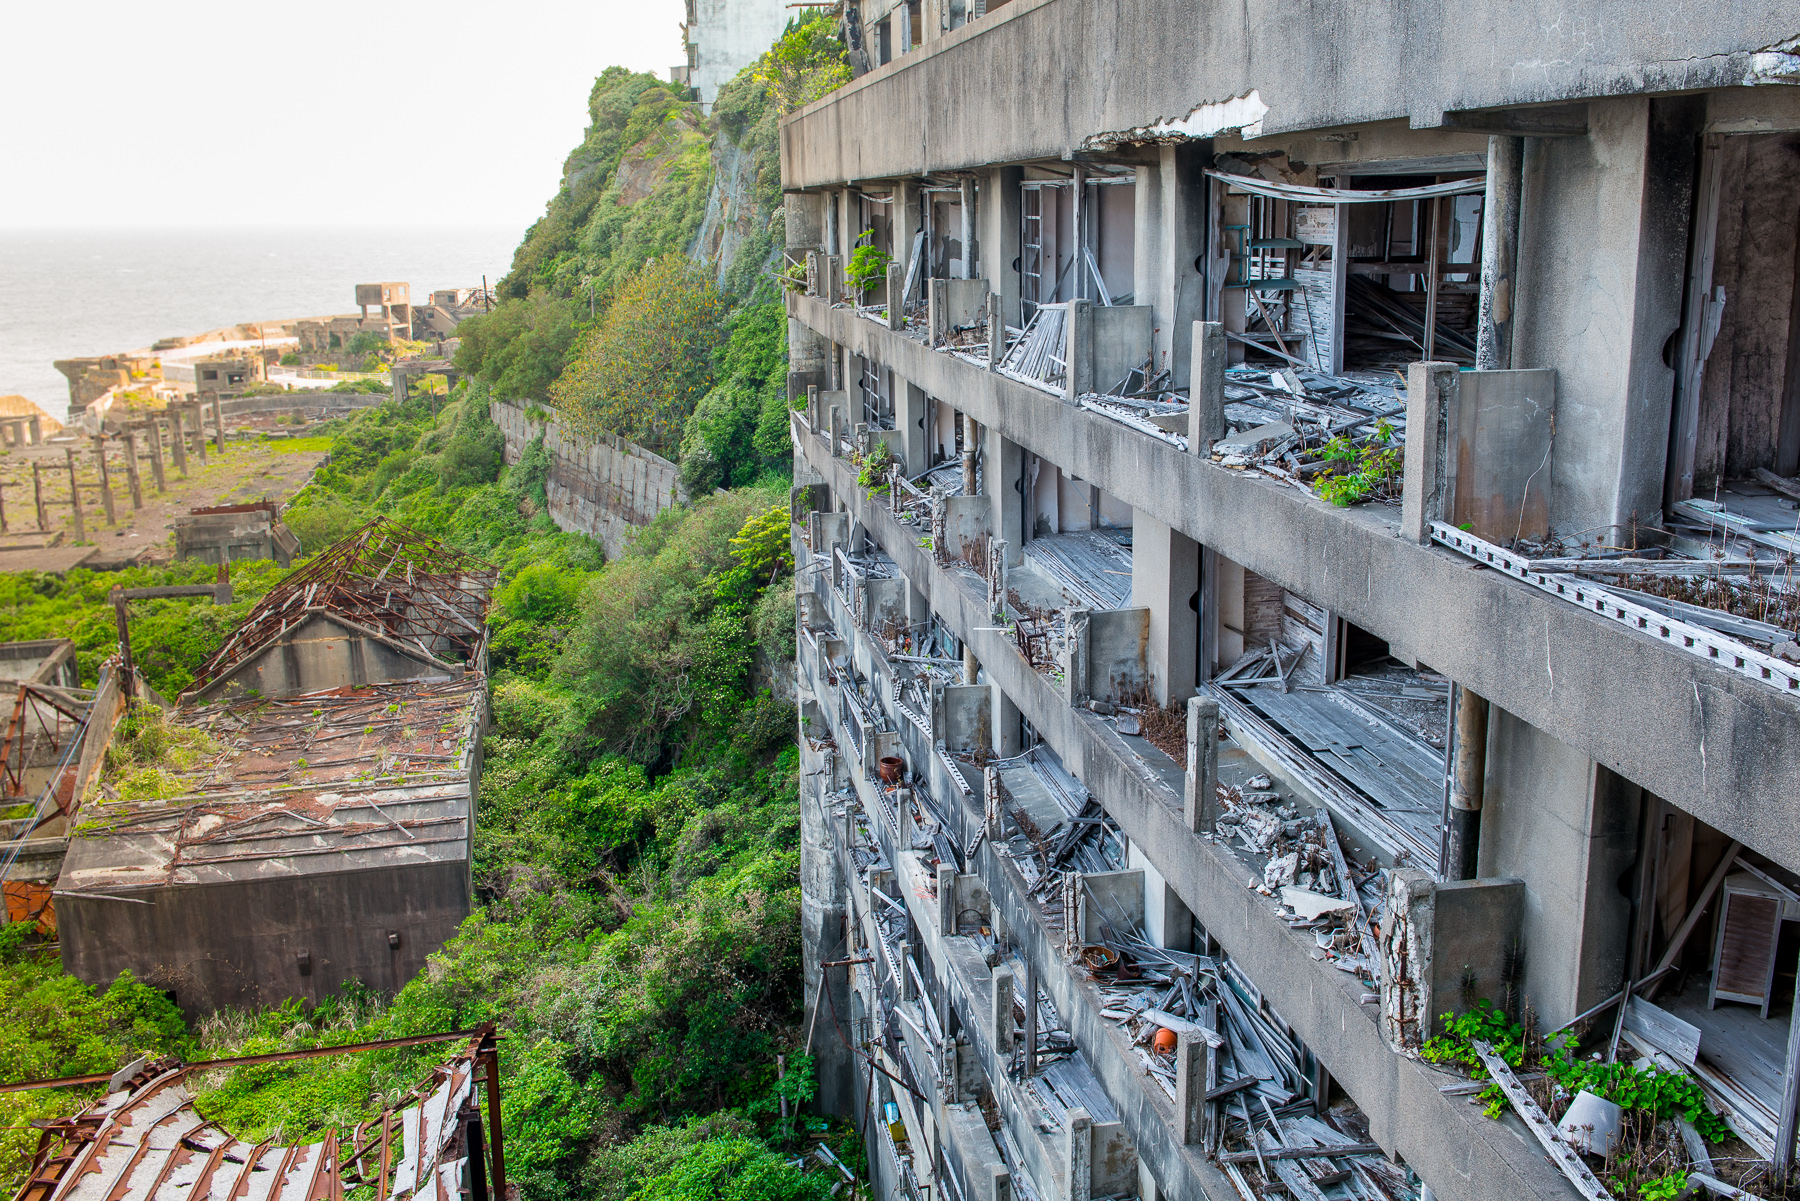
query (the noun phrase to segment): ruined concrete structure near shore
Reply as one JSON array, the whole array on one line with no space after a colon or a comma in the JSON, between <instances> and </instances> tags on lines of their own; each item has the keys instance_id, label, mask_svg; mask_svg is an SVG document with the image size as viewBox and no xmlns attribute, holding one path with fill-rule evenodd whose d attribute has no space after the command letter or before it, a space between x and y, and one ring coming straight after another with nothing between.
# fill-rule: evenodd
<instances>
[{"instance_id":1,"label":"ruined concrete structure near shore","mask_svg":"<svg viewBox=\"0 0 1800 1201\"><path fill-rule=\"evenodd\" d=\"M1491 1120L1420 1050L1444 1015L1486 1002L1547 1032L1576 1025L1602 1053L1691 1072L1741 1144L1680 1151L1792 1165L1800 1102L1794 919L1800 916L1800 512L1800 69L1791 14L1724 4L1261 7L1246 17L1145 1L916 5L884 0L845 9L855 80L783 121L787 251L807 282L788 296L801 708L805 980L822 1106L859 1122L878 1198L1404 1198L1492 1201L1595 1195L1566 1139ZM892 256L866 287L845 272L860 245Z\"/></svg>"}]
</instances>

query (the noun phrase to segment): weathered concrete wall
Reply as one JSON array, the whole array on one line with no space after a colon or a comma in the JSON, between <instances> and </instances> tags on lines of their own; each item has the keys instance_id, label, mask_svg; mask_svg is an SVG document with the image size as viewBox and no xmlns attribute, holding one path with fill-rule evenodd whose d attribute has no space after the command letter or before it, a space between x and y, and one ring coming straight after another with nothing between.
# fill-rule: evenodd
<instances>
[{"instance_id":1,"label":"weathered concrete wall","mask_svg":"<svg viewBox=\"0 0 1800 1201\"><path fill-rule=\"evenodd\" d=\"M277 643L253 655L191 696L197 701L245 695L280 696L325 689L423 677L460 675L462 669L431 661L421 653L316 611Z\"/></svg>"},{"instance_id":2,"label":"weathered concrete wall","mask_svg":"<svg viewBox=\"0 0 1800 1201\"><path fill-rule=\"evenodd\" d=\"M865 76L794 114L782 126L782 178L788 189L1060 156L1098 135L1164 127L1200 138L1239 125L1266 134L1403 118L1416 128L1438 128L1447 112L1595 97L1738 86L1757 76L1756 53L1795 35L1793 14L1776 5L1742 5L1723 0L1629 6L1609 0L1531 0L1505 5L1409 0L1391 5L1318 7L1295 0L1169 4L1146 0L1096 6L1071 0L1014 0L999 10ZM1045 78L1064 82L1053 90L1024 85ZM978 95L980 103L945 102Z\"/></svg>"},{"instance_id":3,"label":"weathered concrete wall","mask_svg":"<svg viewBox=\"0 0 1800 1201\"><path fill-rule=\"evenodd\" d=\"M546 422L530 420L522 406L506 402L492 402L489 411L503 432L505 462L517 463L527 447L541 435L553 461L547 486L550 516L560 529L587 534L602 542L609 557L620 556L637 529L653 520L657 514L685 499L675 464L612 434L592 439L573 433L553 416Z\"/></svg>"},{"instance_id":4,"label":"weathered concrete wall","mask_svg":"<svg viewBox=\"0 0 1800 1201\"><path fill-rule=\"evenodd\" d=\"M427 956L451 938L471 906L468 862L452 861L362 871L160 889L150 905L66 895L56 900L64 970L101 989L125 970L172 994L190 1017L225 1006L271 1005L293 996L320 1003L352 979L379 991L395 992L423 967ZM302 975L298 956L307 953L310 971ZM399 934L399 946L390 946L389 933Z\"/></svg>"}]
</instances>

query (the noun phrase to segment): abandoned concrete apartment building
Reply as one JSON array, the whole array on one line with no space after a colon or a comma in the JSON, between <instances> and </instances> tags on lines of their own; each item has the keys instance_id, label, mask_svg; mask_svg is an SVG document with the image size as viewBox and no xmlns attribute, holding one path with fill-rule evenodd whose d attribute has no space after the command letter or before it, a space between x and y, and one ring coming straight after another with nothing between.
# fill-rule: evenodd
<instances>
[{"instance_id":1,"label":"abandoned concrete apartment building","mask_svg":"<svg viewBox=\"0 0 1800 1201\"><path fill-rule=\"evenodd\" d=\"M1692 1072L1752 1156L1791 1164L1800 1078L1794 999L1800 913L1800 654L1795 649L1800 453L1800 66L1792 11L1720 4L1259 7L1254 17L1140 1L1015 0L989 9L848 6L854 81L787 118L781 132L788 254L807 280L788 295L795 456L807 1017L825 1107L861 1121L877 1195L920 1199L1575 1197L1600 1187L1549 1125L1493 1120L1419 1050L1444 1015L1485 1000L1549 1033L1577 1024L1601 1052Z\"/></svg>"}]
</instances>

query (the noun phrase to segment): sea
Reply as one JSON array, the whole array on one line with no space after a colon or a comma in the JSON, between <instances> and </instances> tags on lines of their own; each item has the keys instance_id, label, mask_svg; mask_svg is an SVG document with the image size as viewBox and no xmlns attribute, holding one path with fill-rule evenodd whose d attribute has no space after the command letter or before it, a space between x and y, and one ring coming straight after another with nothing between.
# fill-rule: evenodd
<instances>
[{"instance_id":1,"label":"sea","mask_svg":"<svg viewBox=\"0 0 1800 1201\"><path fill-rule=\"evenodd\" d=\"M0 230L0 395L21 393L60 420L68 409L67 381L51 366L54 360L134 350L164 337L191 334L233 323L354 312L354 285L360 282L406 281L417 299L436 289L480 286L484 274L492 285L506 272L524 229L515 225L457 228L365 228L34 230Z\"/></svg>"}]
</instances>

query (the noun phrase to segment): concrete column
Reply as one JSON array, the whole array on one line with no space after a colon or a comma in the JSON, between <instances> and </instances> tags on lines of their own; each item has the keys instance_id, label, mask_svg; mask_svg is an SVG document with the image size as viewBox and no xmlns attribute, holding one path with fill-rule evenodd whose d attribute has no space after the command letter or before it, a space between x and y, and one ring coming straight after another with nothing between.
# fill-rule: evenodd
<instances>
[{"instance_id":1,"label":"concrete column","mask_svg":"<svg viewBox=\"0 0 1800 1201\"><path fill-rule=\"evenodd\" d=\"M964 679L963 683L967 685L978 684L979 662L971 643L964 642L962 651Z\"/></svg>"},{"instance_id":2,"label":"concrete column","mask_svg":"<svg viewBox=\"0 0 1800 1201\"><path fill-rule=\"evenodd\" d=\"M940 935L953 936L957 934L956 871L954 865L940 862L937 867L936 876L939 928Z\"/></svg>"},{"instance_id":3,"label":"concrete column","mask_svg":"<svg viewBox=\"0 0 1800 1201\"><path fill-rule=\"evenodd\" d=\"M961 461L963 494L967 496L978 495L978 465L980 425L971 417L964 413L962 420L964 429L962 457Z\"/></svg>"},{"instance_id":4,"label":"concrete column","mask_svg":"<svg viewBox=\"0 0 1800 1201\"><path fill-rule=\"evenodd\" d=\"M1012 1051L1014 1022L1013 1012L1014 992L1014 978L1011 969L1002 967L994 969L992 976L992 1005L991 1012L996 1052L1007 1054Z\"/></svg>"},{"instance_id":5,"label":"concrete column","mask_svg":"<svg viewBox=\"0 0 1800 1201\"><path fill-rule=\"evenodd\" d=\"M110 483L109 468L105 451L105 440L103 436L95 436L93 440L95 457L99 476L102 503L106 521L109 526L116 524L115 502Z\"/></svg>"},{"instance_id":6,"label":"concrete column","mask_svg":"<svg viewBox=\"0 0 1800 1201\"><path fill-rule=\"evenodd\" d=\"M1407 453L1404 463L1401 535L1422 545L1429 545L1431 522L1452 522L1456 461L1456 419L1459 400L1458 367L1451 362L1420 362L1409 365L1407 393Z\"/></svg>"},{"instance_id":7,"label":"concrete column","mask_svg":"<svg viewBox=\"0 0 1800 1201\"><path fill-rule=\"evenodd\" d=\"M1017 706L995 682L992 686L991 711L995 725L993 736L995 753L1002 758L1008 758L1021 753L1020 711Z\"/></svg>"},{"instance_id":8,"label":"concrete column","mask_svg":"<svg viewBox=\"0 0 1800 1201\"><path fill-rule=\"evenodd\" d=\"M1024 522L1022 483L1024 467L1024 455L1021 446L990 427L983 431L986 439L984 470L988 493L993 503L989 525L996 539L1006 542L1005 560L1008 567L1018 566L1023 560Z\"/></svg>"},{"instance_id":9,"label":"concrete column","mask_svg":"<svg viewBox=\"0 0 1800 1201\"><path fill-rule=\"evenodd\" d=\"M887 325L890 330L898 331L904 328L904 304L898 300L904 287L906 267L900 262L896 261L889 264L886 277Z\"/></svg>"},{"instance_id":10,"label":"concrete column","mask_svg":"<svg viewBox=\"0 0 1800 1201\"><path fill-rule=\"evenodd\" d=\"M214 416L215 448L220 454L224 453L225 430L223 422L222 401L215 398L213 406Z\"/></svg>"},{"instance_id":11,"label":"concrete column","mask_svg":"<svg viewBox=\"0 0 1800 1201\"><path fill-rule=\"evenodd\" d=\"M1036 1075L1038 1039L1038 1001L1039 983L1036 962L1030 955L1025 955L1026 973L1023 994L1025 1021L1022 1036L1022 1053L1020 1069L1023 1075L1028 1078Z\"/></svg>"},{"instance_id":12,"label":"concrete column","mask_svg":"<svg viewBox=\"0 0 1800 1201\"><path fill-rule=\"evenodd\" d=\"M786 246L791 256L824 248L824 196L817 192L789 192L784 195L783 202Z\"/></svg>"},{"instance_id":13,"label":"concrete column","mask_svg":"<svg viewBox=\"0 0 1800 1201\"><path fill-rule=\"evenodd\" d=\"M1187 828L1197 833L1211 832L1216 822L1218 734L1220 714L1217 700L1209 696L1194 696L1188 700L1187 739L1187 764L1185 776L1184 819Z\"/></svg>"},{"instance_id":14,"label":"concrete column","mask_svg":"<svg viewBox=\"0 0 1800 1201\"><path fill-rule=\"evenodd\" d=\"M1227 341L1222 323L1196 320L1192 325L1190 364L1189 451L1203 457L1210 455L1213 444L1225 437L1224 394L1225 368L1227 364Z\"/></svg>"},{"instance_id":15,"label":"concrete column","mask_svg":"<svg viewBox=\"0 0 1800 1201\"><path fill-rule=\"evenodd\" d=\"M817 1102L820 1112L848 1117L855 1112L858 1100L851 1058L833 1027L834 1013L847 1023L850 1019L848 971L842 968L822 968L820 963L845 959L845 891L834 848L834 833L823 789L810 780L802 787L801 910L804 983L809 1033L807 1052L815 1056L819 1092Z\"/></svg>"},{"instance_id":16,"label":"concrete column","mask_svg":"<svg viewBox=\"0 0 1800 1201\"><path fill-rule=\"evenodd\" d=\"M146 422L153 477L158 492L166 492L166 481L162 453L162 440L159 420L153 418Z\"/></svg>"},{"instance_id":17,"label":"concrete column","mask_svg":"<svg viewBox=\"0 0 1800 1201\"><path fill-rule=\"evenodd\" d=\"M1206 1096L1216 1072L1213 1048L1204 1036L1185 1032L1179 1034L1175 1053L1177 1074L1175 1114L1178 1140L1184 1145L1194 1145L1202 1142L1205 1136Z\"/></svg>"},{"instance_id":18,"label":"concrete column","mask_svg":"<svg viewBox=\"0 0 1800 1201\"><path fill-rule=\"evenodd\" d=\"M1092 302L1087 300L1074 300L1069 303L1065 328L1066 336L1064 361L1066 365L1065 386L1065 397L1072 405L1081 394L1094 392Z\"/></svg>"},{"instance_id":19,"label":"concrete column","mask_svg":"<svg viewBox=\"0 0 1800 1201\"><path fill-rule=\"evenodd\" d=\"M122 434L125 444L125 458L128 486L134 511L143 506L141 480L137 458L136 432L127 428Z\"/></svg>"},{"instance_id":20,"label":"concrete column","mask_svg":"<svg viewBox=\"0 0 1800 1201\"><path fill-rule=\"evenodd\" d=\"M896 374L894 378L894 392L896 426L901 436L901 455L906 473L910 476L918 474L928 466L928 454L926 442L927 413L931 400L925 391Z\"/></svg>"},{"instance_id":21,"label":"concrete column","mask_svg":"<svg viewBox=\"0 0 1800 1201\"><path fill-rule=\"evenodd\" d=\"M976 258L977 254L975 220L976 199L974 178L965 175L960 181L959 232L962 254L952 272L955 278L964 279L979 278L976 274Z\"/></svg>"},{"instance_id":22,"label":"concrete column","mask_svg":"<svg viewBox=\"0 0 1800 1201\"><path fill-rule=\"evenodd\" d=\"M1514 279L1520 222L1524 140L1518 137L1491 136L1488 143L1486 187L1484 195L1483 252L1480 282L1476 366L1484 371L1512 369Z\"/></svg>"},{"instance_id":23,"label":"concrete column","mask_svg":"<svg viewBox=\"0 0 1800 1201\"><path fill-rule=\"evenodd\" d=\"M1133 513L1132 605L1150 609L1149 645L1146 652L1156 703L1166 705L1183 700L1195 692L1198 643L1199 544L1140 509Z\"/></svg>"},{"instance_id":24,"label":"concrete column","mask_svg":"<svg viewBox=\"0 0 1800 1201\"><path fill-rule=\"evenodd\" d=\"M980 257L991 291L999 296L1003 322L1017 326L1022 324L1020 301L1020 275L1017 263L1020 252L1021 203L1020 190L1024 170L1015 166L988 169L981 182L980 228L978 233Z\"/></svg>"},{"instance_id":25,"label":"concrete column","mask_svg":"<svg viewBox=\"0 0 1800 1201\"><path fill-rule=\"evenodd\" d=\"M73 448L65 448L65 452L71 490L71 502L73 518L75 541L79 543L86 540L84 512L80 494L75 452Z\"/></svg>"},{"instance_id":26,"label":"concrete column","mask_svg":"<svg viewBox=\"0 0 1800 1201\"><path fill-rule=\"evenodd\" d=\"M195 445L201 465L205 465L207 461L207 442L203 409L198 403L188 407L191 418Z\"/></svg>"},{"instance_id":27,"label":"concrete column","mask_svg":"<svg viewBox=\"0 0 1800 1201\"><path fill-rule=\"evenodd\" d=\"M42 492L41 464L35 460L32 464L32 478L37 525L40 532L47 532L49 528L48 520Z\"/></svg>"},{"instance_id":28,"label":"concrete column","mask_svg":"<svg viewBox=\"0 0 1800 1201\"><path fill-rule=\"evenodd\" d=\"M1479 837L1484 797L1488 733L1488 701L1460 685L1453 685L1454 725L1454 748L1450 787L1449 824L1443 875L1450 880L1467 880L1477 878Z\"/></svg>"},{"instance_id":29,"label":"concrete column","mask_svg":"<svg viewBox=\"0 0 1800 1201\"><path fill-rule=\"evenodd\" d=\"M185 479L188 474L186 441L182 410L177 407L172 407L168 410L171 427L171 449L176 468Z\"/></svg>"},{"instance_id":30,"label":"concrete column","mask_svg":"<svg viewBox=\"0 0 1800 1201\"><path fill-rule=\"evenodd\" d=\"M1488 761L1479 850L1479 876L1523 878L1527 891L1522 923L1524 955L1519 994L1530 998L1545 1029L1554 1029L1617 991L1623 982L1628 955L1632 905L1619 883L1638 856L1642 791L1542 730L1490 704Z\"/></svg>"},{"instance_id":31,"label":"concrete column","mask_svg":"<svg viewBox=\"0 0 1800 1201\"><path fill-rule=\"evenodd\" d=\"M43 441L41 418L35 415L28 418L31 441L32 446L41 445Z\"/></svg>"},{"instance_id":32,"label":"concrete column","mask_svg":"<svg viewBox=\"0 0 1800 1201\"><path fill-rule=\"evenodd\" d=\"M1092 1185L1092 1122L1089 1113L1082 1107L1067 1111L1067 1201L1090 1201Z\"/></svg>"}]
</instances>

